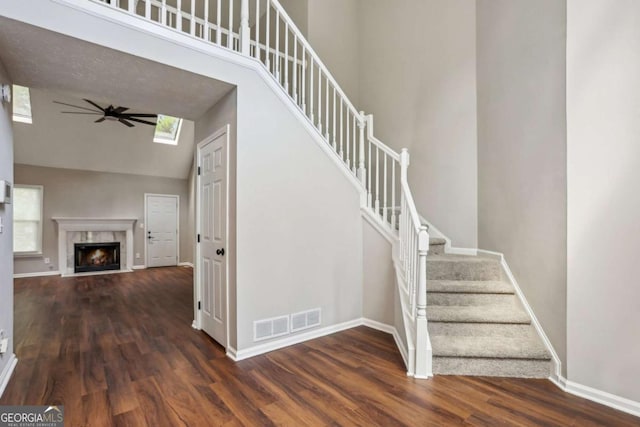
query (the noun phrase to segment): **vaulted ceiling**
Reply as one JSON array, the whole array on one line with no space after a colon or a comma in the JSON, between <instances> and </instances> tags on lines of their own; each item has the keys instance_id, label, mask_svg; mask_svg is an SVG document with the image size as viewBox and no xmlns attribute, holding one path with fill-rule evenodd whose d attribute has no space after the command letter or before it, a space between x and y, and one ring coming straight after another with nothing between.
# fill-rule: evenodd
<instances>
[{"instance_id":1,"label":"vaulted ceiling","mask_svg":"<svg viewBox=\"0 0 640 427\"><path fill-rule=\"evenodd\" d=\"M193 123L187 122L182 131L182 138L177 147L152 143L153 127L144 125L128 128L118 123L92 123L95 118L61 114L62 106L54 104L53 100L82 105L82 98L89 98L101 104L123 105L138 112L159 113L194 120L200 117L232 89L232 85L99 46L80 40L0 17L0 59L15 83L32 88L33 125L18 123L14 126L15 140L15 162L32 165L183 178L188 176L193 153Z\"/></svg>"}]
</instances>

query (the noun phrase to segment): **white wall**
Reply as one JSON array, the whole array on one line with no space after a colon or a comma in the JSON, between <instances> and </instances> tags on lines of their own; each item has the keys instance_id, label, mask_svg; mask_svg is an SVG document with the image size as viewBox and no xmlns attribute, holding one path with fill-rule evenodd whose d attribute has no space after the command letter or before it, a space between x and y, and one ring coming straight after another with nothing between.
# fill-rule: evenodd
<instances>
[{"instance_id":1,"label":"white wall","mask_svg":"<svg viewBox=\"0 0 640 427\"><path fill-rule=\"evenodd\" d=\"M5 336L10 338L8 352L0 356L0 388L5 380L3 376L13 355L13 247L12 232L13 226L12 205L0 204L0 220L4 226L0 236L0 330L4 330ZM0 180L5 180L13 183L13 139L11 123L11 103L0 102ZM0 60L0 85L10 84L11 81Z\"/></svg>"},{"instance_id":2,"label":"white wall","mask_svg":"<svg viewBox=\"0 0 640 427\"><path fill-rule=\"evenodd\" d=\"M475 0L402 0L396 1L368 0L361 2L360 17L360 108L375 115L375 136L395 149L409 148L412 164L409 169L409 179L419 212L452 239L453 246L477 248L477 180Z\"/></svg>"},{"instance_id":3,"label":"white wall","mask_svg":"<svg viewBox=\"0 0 640 427\"><path fill-rule=\"evenodd\" d=\"M566 141L565 86L566 6L565 0L478 0L477 5L478 145L479 247L504 253L512 271L561 360L566 366Z\"/></svg>"},{"instance_id":4,"label":"white wall","mask_svg":"<svg viewBox=\"0 0 640 427\"><path fill-rule=\"evenodd\" d=\"M640 288L637 277L640 246L640 170L637 163L640 158L640 49L639 2L631 0L568 0L567 68L568 166L568 379L576 382L640 402L640 308Z\"/></svg>"},{"instance_id":5,"label":"white wall","mask_svg":"<svg viewBox=\"0 0 640 427\"><path fill-rule=\"evenodd\" d=\"M362 221L364 245L363 243L363 317L389 325L394 325L394 298L397 293L394 268L392 256L392 244L375 228L366 220Z\"/></svg>"}]
</instances>

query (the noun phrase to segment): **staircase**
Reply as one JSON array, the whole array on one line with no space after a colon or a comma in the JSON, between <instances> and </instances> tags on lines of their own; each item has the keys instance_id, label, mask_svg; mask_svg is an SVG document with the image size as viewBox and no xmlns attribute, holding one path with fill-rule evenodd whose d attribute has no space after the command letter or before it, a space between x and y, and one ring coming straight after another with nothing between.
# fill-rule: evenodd
<instances>
[{"instance_id":1,"label":"staircase","mask_svg":"<svg viewBox=\"0 0 640 427\"><path fill-rule=\"evenodd\" d=\"M417 211L407 177L410 158L406 148L398 153L373 136L373 117L356 109L313 49L277 0L178 0L174 3L163 0L86 0L88 4L116 10L134 18L130 24L142 19L222 48L231 55L241 55L260 64L260 72L268 71L270 81L275 82L326 152L355 182L360 192L362 213L393 241L393 261L396 269L397 287L402 314L396 318L395 328L407 338L407 373L418 378L426 378L434 374L446 374L547 377L550 371L550 357L532 325L529 317L520 305L510 284L503 281L500 263L492 259L448 254L444 253L444 239L429 239L428 230ZM74 7L81 7L81 0L55 0L73 3Z\"/></svg>"},{"instance_id":2,"label":"staircase","mask_svg":"<svg viewBox=\"0 0 640 427\"><path fill-rule=\"evenodd\" d=\"M531 323L531 319L519 303L512 285L502 280L501 266L498 260L474 256L444 254L445 239L431 238L427 265L427 316L433 356L432 367L434 374L545 378L551 374L551 357Z\"/></svg>"}]
</instances>

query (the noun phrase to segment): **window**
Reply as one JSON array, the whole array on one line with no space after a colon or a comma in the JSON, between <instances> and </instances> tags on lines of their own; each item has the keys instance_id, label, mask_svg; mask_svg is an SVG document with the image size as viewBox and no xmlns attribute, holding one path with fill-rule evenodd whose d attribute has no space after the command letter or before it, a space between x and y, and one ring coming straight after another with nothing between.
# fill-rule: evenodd
<instances>
[{"instance_id":1,"label":"window","mask_svg":"<svg viewBox=\"0 0 640 427\"><path fill-rule=\"evenodd\" d=\"M38 255L42 253L42 236L43 214L43 186L19 185L15 185L13 195L14 229L14 254L19 255Z\"/></svg>"},{"instance_id":2,"label":"window","mask_svg":"<svg viewBox=\"0 0 640 427\"><path fill-rule=\"evenodd\" d=\"M31 108L30 93L29 88L22 86L17 85L13 85L13 121L18 122L27 123L32 124L32 115Z\"/></svg>"},{"instance_id":3,"label":"window","mask_svg":"<svg viewBox=\"0 0 640 427\"><path fill-rule=\"evenodd\" d=\"M157 120L154 138L154 142L173 145L177 145L182 123L182 119L170 116L162 115L159 114Z\"/></svg>"}]
</instances>

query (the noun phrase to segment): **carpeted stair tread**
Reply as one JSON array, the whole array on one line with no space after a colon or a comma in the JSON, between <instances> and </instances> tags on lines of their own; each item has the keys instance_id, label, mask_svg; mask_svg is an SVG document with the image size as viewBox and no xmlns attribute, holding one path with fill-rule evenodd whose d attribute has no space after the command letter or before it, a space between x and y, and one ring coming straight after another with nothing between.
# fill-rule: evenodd
<instances>
[{"instance_id":1,"label":"carpeted stair tread","mask_svg":"<svg viewBox=\"0 0 640 427\"><path fill-rule=\"evenodd\" d=\"M429 306L427 313L427 321L438 322L483 323L531 324L531 321L527 313L521 308L515 304L508 306L499 305L473 306L451 306L439 305Z\"/></svg>"},{"instance_id":2,"label":"carpeted stair tread","mask_svg":"<svg viewBox=\"0 0 640 427\"><path fill-rule=\"evenodd\" d=\"M430 237L429 240L429 244L432 245L442 245L446 244L446 240L443 238L434 237Z\"/></svg>"},{"instance_id":3,"label":"carpeted stair tread","mask_svg":"<svg viewBox=\"0 0 640 427\"><path fill-rule=\"evenodd\" d=\"M452 280L427 280L427 291L436 293L461 293L484 294L514 294L514 289L509 283L501 281L474 281Z\"/></svg>"},{"instance_id":4,"label":"carpeted stair tread","mask_svg":"<svg viewBox=\"0 0 640 427\"><path fill-rule=\"evenodd\" d=\"M473 255L449 254L436 254L432 255L427 255L427 261L457 262L468 262L481 263L500 264L500 261L496 259L481 256Z\"/></svg>"},{"instance_id":5,"label":"carpeted stair tread","mask_svg":"<svg viewBox=\"0 0 640 427\"><path fill-rule=\"evenodd\" d=\"M550 360L551 358L548 352L537 336L507 337L487 336L432 336L431 341L433 352L433 356L440 357L490 358L501 359L525 359Z\"/></svg>"}]
</instances>

